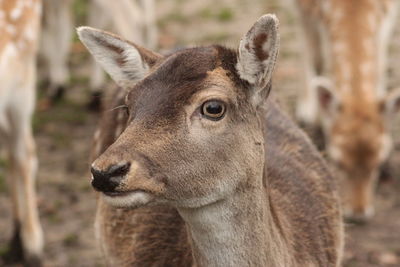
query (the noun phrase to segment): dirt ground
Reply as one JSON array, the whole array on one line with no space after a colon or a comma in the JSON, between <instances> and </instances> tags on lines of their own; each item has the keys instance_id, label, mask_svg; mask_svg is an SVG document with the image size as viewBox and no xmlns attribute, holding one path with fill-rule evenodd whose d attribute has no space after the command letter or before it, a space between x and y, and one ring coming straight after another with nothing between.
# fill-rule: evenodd
<instances>
[{"instance_id":1,"label":"dirt ground","mask_svg":"<svg viewBox=\"0 0 400 267\"><path fill-rule=\"evenodd\" d=\"M72 75L66 97L63 101L50 110L37 112L34 119L34 127L38 150L40 165L38 176L39 209L46 237L45 258L45 266L103 266L101 258L97 251L93 230L95 207L95 196L89 184L89 153L93 134L99 115L86 111L85 104L88 100L88 72L87 61L89 57L83 48L76 42L71 60ZM157 0L157 9L160 46L160 50L167 50L177 46L196 45L215 43L225 44L235 48L240 38L258 17L265 13L276 13L281 21L281 50L278 67L274 77L274 88L291 114L297 96L301 89L302 64L300 59L301 47L295 32L296 21L287 6L278 0L223 0L219 1L209 0ZM367 224L362 226L346 224L346 246L344 256L344 267L400 266L400 124L398 118L394 123L393 133L396 147L388 165L388 170L393 178L387 182L379 184L376 205L377 215ZM7 251L6 244L12 233L11 207L5 180L7 162L0 156L0 255ZM389 68L389 87L400 86L400 29L397 30L391 44ZM84 15L85 4L79 3L75 7L80 13L80 21ZM0 267L5 264L0 261ZM110 83L108 90L113 87Z\"/></svg>"}]
</instances>

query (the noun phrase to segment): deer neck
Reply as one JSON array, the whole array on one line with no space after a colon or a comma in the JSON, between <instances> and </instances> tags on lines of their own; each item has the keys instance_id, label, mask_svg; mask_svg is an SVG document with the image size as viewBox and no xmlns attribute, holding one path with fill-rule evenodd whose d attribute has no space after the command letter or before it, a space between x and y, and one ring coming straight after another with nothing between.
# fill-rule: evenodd
<instances>
[{"instance_id":1,"label":"deer neck","mask_svg":"<svg viewBox=\"0 0 400 267\"><path fill-rule=\"evenodd\" d=\"M194 209L177 209L186 222L191 240L193 255L195 260L196 266L290 266L286 245L283 238L280 233L273 217L269 200L261 178L259 186L250 186L244 189L237 190L234 194L225 199L203 207Z\"/></svg>"}]
</instances>

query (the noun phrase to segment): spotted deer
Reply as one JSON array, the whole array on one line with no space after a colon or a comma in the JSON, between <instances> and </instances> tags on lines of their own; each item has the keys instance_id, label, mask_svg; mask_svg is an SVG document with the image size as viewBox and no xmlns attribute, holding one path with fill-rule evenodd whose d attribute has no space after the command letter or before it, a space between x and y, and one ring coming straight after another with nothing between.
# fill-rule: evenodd
<instances>
[{"instance_id":1,"label":"spotted deer","mask_svg":"<svg viewBox=\"0 0 400 267\"><path fill-rule=\"evenodd\" d=\"M49 96L54 100L59 99L64 94L65 88L68 84L70 76L68 64L69 55L71 48L74 19L72 12L73 0L64 0L60 1L50 0L44 0L43 32L41 46L41 55L47 67L45 71L49 82ZM157 39L157 33L155 23L155 13L154 0L120 0L116 1L102 0L90 0L88 3L88 16L87 21L90 26L101 28L115 28L117 32L141 44L145 44L151 48L155 48ZM96 99L98 99L102 88L105 83L105 75L101 68L93 61L89 69L91 73L89 83L89 87Z\"/></svg>"},{"instance_id":2,"label":"spotted deer","mask_svg":"<svg viewBox=\"0 0 400 267\"><path fill-rule=\"evenodd\" d=\"M35 177L37 166L37 159L35 149L35 144L32 134L31 121L35 100L36 60L41 11L41 0L8 0L0 2L0 79L1 83L0 90L0 130L1 140L8 150L9 160L9 170L8 181L12 198L14 226L14 237L12 244L11 253L18 258L24 257L27 263L38 264L42 253L43 243L42 230L39 222L35 188Z\"/></svg>"},{"instance_id":3,"label":"spotted deer","mask_svg":"<svg viewBox=\"0 0 400 267\"><path fill-rule=\"evenodd\" d=\"M277 57L279 44L278 21L274 15L263 15L242 39L237 51L216 45L184 49L167 56L163 56L109 33L87 27L77 29L80 39L100 64L121 88L108 103L95 138L92 169L92 185L99 192L96 226L99 243L109 266L339 266L342 247L342 232L341 215L335 182L323 160L306 136L280 109L271 91L271 78Z\"/></svg>"},{"instance_id":4,"label":"spotted deer","mask_svg":"<svg viewBox=\"0 0 400 267\"><path fill-rule=\"evenodd\" d=\"M297 111L300 119L304 122L321 126L326 140L327 153L341 177L343 202L346 216L355 219L364 221L374 214L374 195L375 185L380 168L388 157L392 144L390 130L391 119L400 106L400 88L387 93L386 89L386 67L388 44L399 4L398 0L361 0L357 1L335 0L295 0L295 2L301 23L305 46L304 51L306 62L307 89L300 100Z\"/></svg>"}]
</instances>

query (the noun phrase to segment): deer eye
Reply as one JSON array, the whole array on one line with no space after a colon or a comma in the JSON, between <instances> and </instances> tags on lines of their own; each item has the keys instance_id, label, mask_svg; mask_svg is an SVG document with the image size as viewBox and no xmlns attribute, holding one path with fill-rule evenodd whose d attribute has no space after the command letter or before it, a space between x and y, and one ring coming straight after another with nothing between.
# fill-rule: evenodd
<instances>
[{"instance_id":1,"label":"deer eye","mask_svg":"<svg viewBox=\"0 0 400 267\"><path fill-rule=\"evenodd\" d=\"M225 109L225 105L223 102L216 100L209 100L202 104L201 111L202 115L208 119L213 120L218 120L222 119L225 113L226 107Z\"/></svg>"}]
</instances>

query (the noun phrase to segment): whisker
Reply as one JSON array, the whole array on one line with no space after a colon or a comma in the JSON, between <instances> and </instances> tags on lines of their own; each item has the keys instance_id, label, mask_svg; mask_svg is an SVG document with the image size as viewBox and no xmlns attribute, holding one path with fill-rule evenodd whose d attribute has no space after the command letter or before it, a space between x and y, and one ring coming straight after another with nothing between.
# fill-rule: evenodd
<instances>
[{"instance_id":1,"label":"whisker","mask_svg":"<svg viewBox=\"0 0 400 267\"><path fill-rule=\"evenodd\" d=\"M119 105L121 106L117 106L113 108L108 110L107 112L109 112L122 108L127 108L127 105Z\"/></svg>"}]
</instances>

